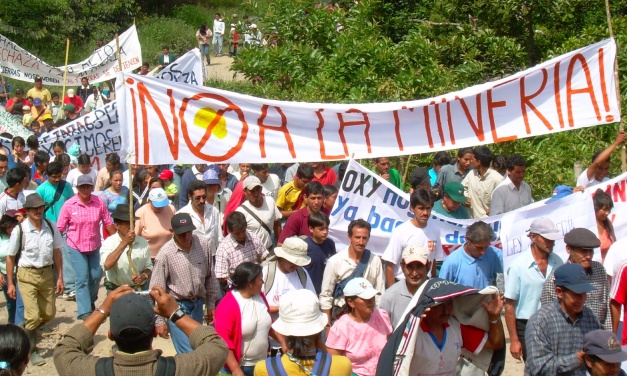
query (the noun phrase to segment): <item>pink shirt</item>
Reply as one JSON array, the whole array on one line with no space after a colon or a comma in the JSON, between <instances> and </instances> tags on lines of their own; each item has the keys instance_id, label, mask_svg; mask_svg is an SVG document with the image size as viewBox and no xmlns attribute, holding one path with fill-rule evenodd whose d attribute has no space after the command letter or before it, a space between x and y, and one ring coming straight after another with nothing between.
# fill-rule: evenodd
<instances>
[{"instance_id":1,"label":"pink shirt","mask_svg":"<svg viewBox=\"0 0 627 376\"><path fill-rule=\"evenodd\" d=\"M151 257L155 258L160 250L173 236L170 231L171 227L171 220L176 211L173 205L165 206L160 213L155 213L152 208L152 204L148 203L139 208L135 213L138 220L135 221L135 233L140 236L144 237L147 241L150 249Z\"/></svg>"},{"instance_id":2,"label":"pink shirt","mask_svg":"<svg viewBox=\"0 0 627 376\"><path fill-rule=\"evenodd\" d=\"M366 323L357 323L347 314L342 315L333 325L330 330L326 343L327 347L339 350L344 350L346 355L353 365L353 372L360 376L375 376L377 365L381 353L387 341L388 336L392 333L393 330L389 316L383 309L375 309L372 314L370 320Z\"/></svg>"},{"instance_id":3,"label":"pink shirt","mask_svg":"<svg viewBox=\"0 0 627 376\"><path fill-rule=\"evenodd\" d=\"M88 203L84 204L77 195L67 200L62 207L58 218L57 227L61 233L66 233L68 246L81 252L89 252L97 250L101 245L100 222L109 227L113 222L106 205L100 198L92 194Z\"/></svg>"}]
</instances>

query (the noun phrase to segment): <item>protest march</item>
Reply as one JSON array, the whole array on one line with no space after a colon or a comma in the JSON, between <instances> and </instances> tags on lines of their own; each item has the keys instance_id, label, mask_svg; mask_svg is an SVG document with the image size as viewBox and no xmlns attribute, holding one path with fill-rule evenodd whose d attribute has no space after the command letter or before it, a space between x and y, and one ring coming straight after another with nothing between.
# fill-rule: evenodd
<instances>
[{"instance_id":1,"label":"protest march","mask_svg":"<svg viewBox=\"0 0 627 376\"><path fill-rule=\"evenodd\" d=\"M573 155L571 163L585 161L579 170L553 188L550 197L537 197L526 172L535 156L516 151L497 155L494 144L621 123L616 41L612 37L560 55L513 74L448 93L412 101L369 103L313 103L264 98L208 86L211 59L222 55L224 33L232 57L246 48L270 48L281 39L264 39L253 21L224 20L218 12L211 26L202 25L195 36L199 46L177 57L164 45L157 64L144 62L135 24L109 41L99 40L88 59L54 67L0 33L0 283L7 320L0 323L0 338L9 350L0 353L0 375L17 375L52 364L58 374L296 375L384 376L393 375L511 375L514 362L525 375L622 375L627 368L627 328L624 314L627 294L627 171L610 177L610 167L624 157L626 135L621 125L613 140L591 155ZM58 331L60 301L73 310L71 326ZM90 356L95 344L107 341L113 347L107 356ZM431 164L408 168L411 155L429 155ZM56 335L51 351L43 351L43 340ZM95 334L108 326L108 339ZM157 337L172 348L157 347Z\"/></svg>"}]
</instances>

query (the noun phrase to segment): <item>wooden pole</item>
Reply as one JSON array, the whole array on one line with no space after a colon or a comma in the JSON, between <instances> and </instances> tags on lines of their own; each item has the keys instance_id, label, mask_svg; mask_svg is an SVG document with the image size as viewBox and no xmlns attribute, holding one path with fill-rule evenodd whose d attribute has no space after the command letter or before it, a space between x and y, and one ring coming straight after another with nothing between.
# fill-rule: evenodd
<instances>
[{"instance_id":1,"label":"wooden pole","mask_svg":"<svg viewBox=\"0 0 627 376\"><path fill-rule=\"evenodd\" d=\"M404 169L403 178L401 183L403 187L406 180L407 180L407 176L409 171L409 166L412 156L411 154L407 156L407 158Z\"/></svg>"},{"instance_id":2,"label":"wooden pole","mask_svg":"<svg viewBox=\"0 0 627 376\"><path fill-rule=\"evenodd\" d=\"M618 53L617 53L614 62L614 71L615 87L617 95L619 114L623 115L622 114L621 103L622 105L619 81L618 57ZM610 0L605 0L606 12L607 19L610 37L615 40L615 43L617 43L617 50L618 52L618 42L614 39L614 35L611 17L610 4ZM621 148L621 167L623 172L627 171L627 151L624 143ZM621 115L621 121L619 125L619 131L622 132L624 131L624 123Z\"/></svg>"},{"instance_id":3,"label":"wooden pole","mask_svg":"<svg viewBox=\"0 0 627 376\"><path fill-rule=\"evenodd\" d=\"M68 66L69 52L70 40L68 37L66 40L66 48L65 61L64 70L63 81L61 101L63 106L65 95L67 94L65 93L66 89L66 82Z\"/></svg>"}]
</instances>

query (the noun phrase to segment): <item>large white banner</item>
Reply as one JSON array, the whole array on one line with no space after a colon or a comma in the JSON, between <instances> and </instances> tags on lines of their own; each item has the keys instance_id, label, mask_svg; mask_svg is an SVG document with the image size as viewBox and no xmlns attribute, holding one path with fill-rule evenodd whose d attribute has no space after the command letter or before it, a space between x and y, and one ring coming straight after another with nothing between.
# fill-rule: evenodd
<instances>
[{"instance_id":1,"label":"large white banner","mask_svg":"<svg viewBox=\"0 0 627 376\"><path fill-rule=\"evenodd\" d=\"M35 76L41 76L45 86L63 86L63 78L65 67L53 67L16 44L4 36L0 35L0 67L4 76L23 81L34 82ZM66 86L77 86L81 84L81 79L86 76L91 84L115 78L120 71L117 54L116 41L112 40L101 48L95 51L86 59L78 63L68 65ZM122 68L124 72L140 67L142 63L141 49L135 25L134 25L119 36L120 53Z\"/></svg>"},{"instance_id":2,"label":"large white banner","mask_svg":"<svg viewBox=\"0 0 627 376\"><path fill-rule=\"evenodd\" d=\"M349 245L347 234L348 225L352 220L360 218L369 222L372 228L368 249L381 256L387 246L392 230L397 226L413 217L409 203L409 194L400 190L353 160L350 160L337 199L330 216L329 236L336 242L336 248L341 249ZM491 244L502 249L505 267L521 252L527 249L529 242L527 231L531 222L538 217L548 217L555 223L560 231L565 234L575 227L585 227L597 234L591 192L606 185L579 194L575 194L548 204L544 200L505 214L481 219L495 229L495 237ZM434 212L428 223L431 232L439 234L436 244L436 260L443 260L448 255L462 246L465 241L466 228L477 220L459 220L442 216ZM615 205L613 213L624 213L627 208L625 201L627 173L606 184L613 190ZM627 215L616 214L613 220L617 234L627 232ZM554 252L565 260L568 258L563 241L556 241ZM600 253L596 251L594 259L600 262Z\"/></svg>"},{"instance_id":3,"label":"large white banner","mask_svg":"<svg viewBox=\"0 0 627 376\"><path fill-rule=\"evenodd\" d=\"M103 107L92 112L50 132L43 133L39 138L40 148L48 153L53 157L53 143L59 140L63 141L68 149L75 143L79 145L82 153L90 155L94 167L99 169L103 167L106 155L112 153L121 153L122 143L120 132L118 101L112 101ZM170 82L185 82L197 85L202 84L202 62L199 50L195 48L182 56L158 73L158 77L162 80ZM10 150L11 139L0 137L0 142L4 148ZM26 129L19 124L21 129ZM125 155L120 155L124 159Z\"/></svg>"},{"instance_id":4,"label":"large white banner","mask_svg":"<svg viewBox=\"0 0 627 376\"><path fill-rule=\"evenodd\" d=\"M614 82L614 62L616 47L613 40L606 40L561 56L510 77L433 98L407 102L359 104L330 104L275 101L210 88L168 83L142 76L124 74L124 89L120 94L121 121L125 154L133 155L132 162L143 164L185 163L319 161L423 153L506 141L620 121Z\"/></svg>"}]
</instances>

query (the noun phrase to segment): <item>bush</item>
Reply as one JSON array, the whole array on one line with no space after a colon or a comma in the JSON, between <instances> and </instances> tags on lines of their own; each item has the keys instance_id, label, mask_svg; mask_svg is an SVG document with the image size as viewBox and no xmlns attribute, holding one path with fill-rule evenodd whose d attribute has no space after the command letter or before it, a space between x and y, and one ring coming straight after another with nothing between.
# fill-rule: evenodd
<instances>
[{"instance_id":1,"label":"bush","mask_svg":"<svg viewBox=\"0 0 627 376\"><path fill-rule=\"evenodd\" d=\"M175 19L162 17L150 17L143 20L138 27L138 32L139 38L142 48L142 57L144 62L148 62L151 66L156 65L160 54L164 45L169 47L170 51L178 57L197 46L195 35L197 29L179 19Z\"/></svg>"}]
</instances>

